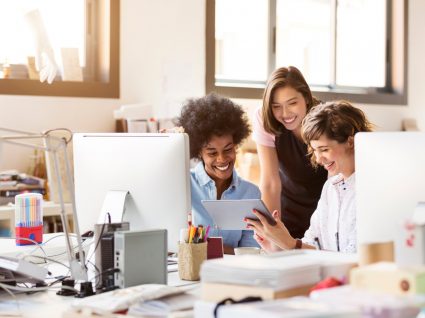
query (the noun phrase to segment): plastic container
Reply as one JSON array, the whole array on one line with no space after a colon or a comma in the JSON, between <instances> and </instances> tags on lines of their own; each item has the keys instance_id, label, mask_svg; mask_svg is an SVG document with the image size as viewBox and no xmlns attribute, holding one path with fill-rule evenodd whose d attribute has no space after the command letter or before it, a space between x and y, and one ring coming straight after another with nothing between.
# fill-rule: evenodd
<instances>
[{"instance_id":1,"label":"plastic container","mask_svg":"<svg viewBox=\"0 0 425 318\"><path fill-rule=\"evenodd\" d=\"M15 196L15 221L16 245L32 245L43 242L43 215L42 210L43 198L41 194L35 193L26 193Z\"/></svg>"}]
</instances>

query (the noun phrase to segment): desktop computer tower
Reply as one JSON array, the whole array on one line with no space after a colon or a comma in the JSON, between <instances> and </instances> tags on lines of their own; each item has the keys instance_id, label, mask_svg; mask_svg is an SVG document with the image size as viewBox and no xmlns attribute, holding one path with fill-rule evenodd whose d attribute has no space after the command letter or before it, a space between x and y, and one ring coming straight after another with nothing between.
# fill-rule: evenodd
<instances>
[{"instance_id":1,"label":"desktop computer tower","mask_svg":"<svg viewBox=\"0 0 425 318\"><path fill-rule=\"evenodd\" d=\"M97 290L104 288L110 288L114 286L114 274L112 270L114 267L114 233L117 231L122 231L129 230L129 222L124 222L122 223L115 223L95 224L94 238L96 279L95 284Z\"/></svg>"},{"instance_id":2,"label":"desktop computer tower","mask_svg":"<svg viewBox=\"0 0 425 318\"><path fill-rule=\"evenodd\" d=\"M119 270L115 275L115 285L121 288L131 287L136 285L153 283L154 284L167 284L167 230L161 230L129 231L119 231L114 233L115 253L114 266Z\"/></svg>"}]
</instances>

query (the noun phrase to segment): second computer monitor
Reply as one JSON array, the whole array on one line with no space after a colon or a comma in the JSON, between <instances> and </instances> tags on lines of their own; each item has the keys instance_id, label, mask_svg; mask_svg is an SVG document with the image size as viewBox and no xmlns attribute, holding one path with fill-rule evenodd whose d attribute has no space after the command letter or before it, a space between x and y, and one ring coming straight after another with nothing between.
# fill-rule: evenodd
<instances>
[{"instance_id":1,"label":"second computer monitor","mask_svg":"<svg viewBox=\"0 0 425 318\"><path fill-rule=\"evenodd\" d=\"M356 190L358 244L379 243L393 241L397 238L397 234L401 232L405 221L412 217L418 202L425 201L425 133L413 132L376 132L372 133L359 133L355 137Z\"/></svg>"},{"instance_id":2,"label":"second computer monitor","mask_svg":"<svg viewBox=\"0 0 425 318\"><path fill-rule=\"evenodd\" d=\"M74 134L74 167L76 206L80 231L93 230L95 224L98 220L107 191L114 190L130 191L130 196L124 216L124 220L130 221L130 230L155 229L168 229L168 250L177 252L177 243L179 239L179 229L187 227L187 215L191 208L190 195L189 150L188 136L184 134L93 134L81 134Z\"/></svg>"}]
</instances>

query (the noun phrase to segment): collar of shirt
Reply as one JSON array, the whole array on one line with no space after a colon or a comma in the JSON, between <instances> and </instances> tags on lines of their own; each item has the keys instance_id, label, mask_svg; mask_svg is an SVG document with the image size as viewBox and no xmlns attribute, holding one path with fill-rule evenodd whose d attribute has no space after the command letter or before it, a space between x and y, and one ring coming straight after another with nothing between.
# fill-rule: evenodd
<instances>
[{"instance_id":1,"label":"collar of shirt","mask_svg":"<svg viewBox=\"0 0 425 318\"><path fill-rule=\"evenodd\" d=\"M210 176L206 173L203 162L202 161L197 164L195 168L194 167L195 176L201 186L204 186L210 183L211 183L215 185L214 179L213 181ZM233 169L232 177L232 181L228 189L232 188L236 188L239 186L240 182L240 178L237 173L235 169Z\"/></svg>"},{"instance_id":2,"label":"collar of shirt","mask_svg":"<svg viewBox=\"0 0 425 318\"><path fill-rule=\"evenodd\" d=\"M333 177L333 180L331 181L332 185L336 186L341 185L339 186L344 185L346 189L347 188L352 188L355 183L355 174L354 172L351 176L344 180L344 179L341 173Z\"/></svg>"}]
</instances>

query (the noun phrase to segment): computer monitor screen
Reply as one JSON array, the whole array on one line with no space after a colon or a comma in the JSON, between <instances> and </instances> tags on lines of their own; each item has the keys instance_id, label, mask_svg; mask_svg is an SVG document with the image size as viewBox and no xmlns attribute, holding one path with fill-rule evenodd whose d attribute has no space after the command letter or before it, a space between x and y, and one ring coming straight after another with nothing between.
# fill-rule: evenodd
<instances>
[{"instance_id":1,"label":"computer monitor screen","mask_svg":"<svg viewBox=\"0 0 425 318\"><path fill-rule=\"evenodd\" d=\"M374 132L372 133L358 133L355 138L356 189L357 221L358 244L362 244L394 241L402 226L407 219L411 218L418 202L425 201L425 133L413 132Z\"/></svg>"},{"instance_id":2,"label":"computer monitor screen","mask_svg":"<svg viewBox=\"0 0 425 318\"><path fill-rule=\"evenodd\" d=\"M79 227L82 233L88 230L92 230L99 217L107 191L114 190L130 191L130 195L124 215L124 220L130 222L130 230L157 229L168 229L168 251L177 251L177 245L180 229L187 227L187 215L191 208L190 193L189 152L188 136L184 134L122 134L116 133L88 134L78 133L73 136L75 189L76 205Z\"/></svg>"}]
</instances>

